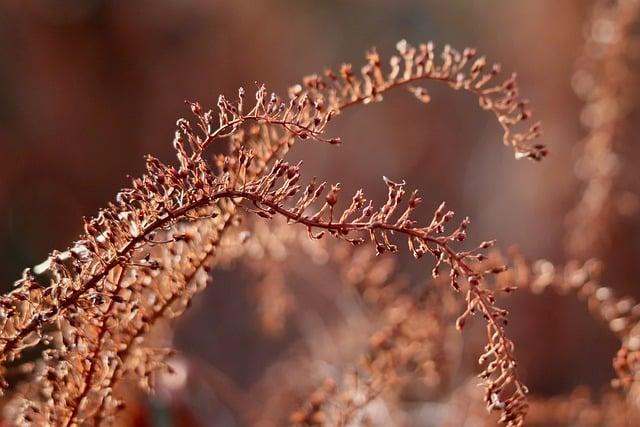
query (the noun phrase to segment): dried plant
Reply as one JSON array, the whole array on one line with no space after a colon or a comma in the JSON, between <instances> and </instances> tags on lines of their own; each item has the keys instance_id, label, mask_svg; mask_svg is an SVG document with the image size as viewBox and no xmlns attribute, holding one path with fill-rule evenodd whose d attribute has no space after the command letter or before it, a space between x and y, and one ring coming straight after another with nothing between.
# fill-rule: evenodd
<instances>
[{"instance_id":1,"label":"dried plant","mask_svg":"<svg viewBox=\"0 0 640 427\"><path fill-rule=\"evenodd\" d=\"M243 424L264 427L288 424L299 426L416 425L426 421L416 414L427 410L430 426L541 425L632 426L640 419L640 303L604 284L603 264L593 256L626 257L620 250L609 251L618 216L634 214L638 200L623 180L624 143L633 110L633 53L640 2L635 0L597 1L586 27L587 37L571 83L585 104L580 117L587 134L574 168L584 190L567 218L565 259L557 263L542 259L531 262L518 250L499 251L493 239L466 245L470 219L457 220L444 202L425 217L422 197L402 180L382 177L386 198L377 204L361 189L345 196L341 184L304 176L303 162L290 161L289 150L298 142L337 146L343 143L329 128L345 109L380 102L390 90L403 89L427 105L433 98L424 85L437 81L454 90L471 94L501 127L503 143L513 149L516 158L543 159L548 150L537 142L541 124L531 123L528 101L520 97L515 74L500 79L501 66L491 65L471 47L459 52L447 45L438 51L432 42L415 46L401 40L386 64L373 48L360 68L349 64L306 77L281 98L258 83L250 97L242 87L233 100L220 95L216 111L207 111L197 102L186 102L194 118L178 120L173 145L177 159L174 166L147 155L146 170L93 218L84 218L84 232L66 251L53 251L42 264L26 269L12 292L0 297L0 383L4 420L17 425L132 425L138 391L168 393L172 374L185 382L203 381ZM580 299L620 342L620 350L612 355L615 378L597 393L583 383L571 393L554 396L530 395L506 328L509 314L497 301L517 289L534 296L549 290ZM305 334L252 387L251 394L221 370L172 349L171 324L212 280L221 280L217 270L232 266L251 271L256 283L249 289L264 339L285 342L293 324ZM299 326L310 315L293 282L309 282L309 258L322 273L321 283L310 287L331 294L349 329L331 324L312 331ZM419 262L410 275L398 254L403 246ZM460 365L468 359L478 360L481 369L464 372ZM262 409L252 401L255 394L265 396ZM475 314L485 319L481 326L469 321ZM431 274L412 278L424 270L424 257Z\"/></svg>"},{"instance_id":2,"label":"dried plant","mask_svg":"<svg viewBox=\"0 0 640 427\"><path fill-rule=\"evenodd\" d=\"M560 295L573 295L585 301L589 310L597 320L605 322L609 329L621 342L621 347L613 359L613 366L617 377L610 382L613 387L626 390L629 398L635 401L638 391L638 380L640 376L640 304L630 297L620 297L615 295L615 291L601 283L602 264L593 258L580 265L577 261L569 263L563 268L559 268L547 260L541 260L531 263L518 251L513 249L508 259L496 252L488 260L489 264L510 265L509 270L497 276L496 286L512 285L528 290L535 294L541 293L547 289L551 289ZM603 403L605 399L616 399L617 395L610 393L604 396L599 411L605 411L611 405ZM629 417L638 417L633 404L624 410L629 413Z\"/></svg>"},{"instance_id":3,"label":"dried plant","mask_svg":"<svg viewBox=\"0 0 640 427\"><path fill-rule=\"evenodd\" d=\"M37 364L32 382L21 388L9 407L16 423L69 425L109 423L122 403L112 392L124 378L133 378L146 389L152 389L155 370L168 368L164 360L172 351L144 344L151 326L180 315L208 281L208 270L225 257L220 242L240 221L240 214L254 214L269 219L277 216L306 228L310 239L320 239L325 233L355 245L370 241L378 254L398 251L396 240L401 237L416 258L431 254L435 262L434 277L447 265L450 285L456 290L466 287L466 309L456 322L460 330L468 316L478 312L486 318L489 343L483 356L487 407L503 412L503 422L512 426L522 425L526 411L526 388L517 375L513 344L505 335L506 311L495 306L494 292L481 285L486 276L502 271L501 267L484 270L477 268L491 242L484 242L469 251L455 248L467 235L468 218L448 229L453 213L442 204L424 224L412 218L422 199L414 192L407 196L404 183L383 178L389 194L386 201L378 208L358 190L345 209L340 207L340 184L329 185L314 180L304 187L300 184L301 164L290 164L282 159L296 139L338 144L340 140L322 135L332 117L350 106L380 101L386 91L406 85L423 102L430 100L424 89L411 87L421 81L435 80L476 94L483 109L493 112L504 131L504 143L513 146L516 156L540 160L547 152L543 146L530 143L539 133L539 124L520 131L515 128L530 115L525 101L520 101L514 75L501 83L492 83L500 67L487 67L484 57L476 59L473 48L460 53L446 45L438 63L431 43L414 48L403 41L398 44L399 56L391 57L390 70L385 76L378 53L371 51L359 77L345 64L338 75L328 71L323 78L314 75L292 89L286 102L259 85L254 102L249 108L242 88L233 103L220 96L217 117L196 103L188 103L196 118L196 129L188 120L181 119L173 142L179 165L169 166L148 155L145 174L117 194L115 203L111 203L94 218L84 220L84 234L65 252L54 251L42 265L26 270L12 292L2 297L1 361L18 362L25 349L43 345L42 361ZM230 141L228 153L206 161L206 148L223 139Z\"/></svg>"},{"instance_id":4,"label":"dried plant","mask_svg":"<svg viewBox=\"0 0 640 427\"><path fill-rule=\"evenodd\" d=\"M637 210L637 196L622 187L619 178L624 161L620 154L620 141L624 136L624 124L632 109L634 92L628 89L636 84L631 64L631 52L634 41L634 23L640 14L640 6L636 0L619 0L615 1L596 1L592 15L585 29L587 35L584 49L573 78L573 85L576 92L585 102L580 118L588 133L581 148L580 157L576 164L576 170L584 187L581 198L568 217L567 249L572 256L587 257L596 255L595 251L611 245L610 230L620 215L633 215Z\"/></svg>"},{"instance_id":5,"label":"dried plant","mask_svg":"<svg viewBox=\"0 0 640 427\"><path fill-rule=\"evenodd\" d=\"M369 349L362 357L362 361L345 370L343 382L328 380L307 398L301 408L291 416L297 425L339 425L362 424L367 415L367 405L391 389L402 390L402 372L412 366L427 366L436 369L422 374L437 381L438 371L446 364L445 360L453 358L451 354L435 359L433 351L441 351L447 338L444 327L438 326L429 334L429 325L446 325L446 317L438 319L446 305L422 294L412 296L402 291L406 286L394 286L395 280L391 279L388 283L373 281L373 288L364 282L354 284L367 300L375 301L382 313L378 313L374 318L385 319L385 309L400 317L399 321L390 320L371 336ZM614 367L618 377L611 382L614 388L623 388L629 391L629 399L635 399L640 358L637 335L640 307L631 297L616 297L612 289L600 283L602 264L592 259L581 265L573 262L560 269L545 259L531 263L516 249L512 249L507 257L494 250L484 262L485 269L508 265L509 269L496 275L493 282L486 285L499 289L510 290L516 288L529 291L536 295L550 289L560 295L573 295L585 301L590 311L597 320L604 321L623 345L614 359ZM602 425L604 417L610 421L605 425L626 426L638 415L631 405L624 404L624 398L611 389L594 401L579 390L572 394L548 399L534 398L534 414L528 425L565 425L578 422L587 425ZM373 265L361 261L346 263L361 271L353 277L359 278ZM411 350L416 343L420 343L419 349L431 349L432 353L421 352L417 363ZM404 335L406 325L413 325L408 329L414 334ZM397 309L401 304L410 304L403 309ZM385 395L385 402L389 403L391 398ZM442 423L448 426L454 419ZM428 344L438 343L435 349ZM412 376L421 376L414 370ZM433 291L438 286L424 290ZM422 319L415 324L413 319Z\"/></svg>"},{"instance_id":6,"label":"dried plant","mask_svg":"<svg viewBox=\"0 0 640 427\"><path fill-rule=\"evenodd\" d=\"M399 400L403 388L408 382L417 378L426 385L436 387L444 382L445 371L449 358L444 354L450 334L446 325L451 323L460 308L460 300L449 299L450 295L442 292L442 286L415 288L408 285L402 277L398 277L391 259L387 263L362 252L355 252L345 264L344 279L371 307L371 318L376 320L379 325L370 335L365 353L359 356L358 361L346 367L342 378L328 379L306 399L291 416L293 425L345 425L364 424L370 404L384 394L384 401Z\"/></svg>"},{"instance_id":7,"label":"dried plant","mask_svg":"<svg viewBox=\"0 0 640 427\"><path fill-rule=\"evenodd\" d=\"M622 177L624 166L622 141L626 135L626 123L633 110L634 97L638 94L628 88L634 86L634 50L637 43L637 25L640 9L640 4L635 1L618 0L613 2L595 1L591 17L586 26L587 35L584 50L573 79L575 92L586 101L580 117L588 133L582 148L581 156L576 165L577 172L584 184L584 190L578 203L568 215L567 248L569 254L583 259L590 256L604 256L613 245L612 236L622 215L631 216L637 212L637 196L624 185ZM611 331L617 335L622 344L612 363L617 376L612 385L628 390L628 401L636 400L638 391L640 348L638 318L640 307L632 298L615 298L612 288L600 286L595 279L601 267L598 262L591 260L573 276L578 278L573 288L588 299L590 308L607 322ZM633 411L638 406L633 404L626 410Z\"/></svg>"},{"instance_id":8,"label":"dried plant","mask_svg":"<svg viewBox=\"0 0 640 427\"><path fill-rule=\"evenodd\" d=\"M10 292L0 297L0 399L3 425L58 426L146 425L155 422L157 408L176 425L229 424L260 427L293 426L554 426L630 427L640 424L640 300L632 281L638 231L634 218L640 210L633 140L637 124L640 0L595 0L584 25L584 43L574 62L570 36L553 54L542 48L528 64L554 87L572 85L580 117L549 113L545 121L570 136L569 145L542 167L559 183L563 197L532 204L533 215L518 212L506 223L493 206L483 206L487 240L473 240L470 218L455 215L448 207L468 203L468 194L490 205L497 186L477 192L479 180L492 176L495 160L476 162L486 151L465 147L425 174L421 148L397 151L415 129L412 112L395 108L380 117L399 122L391 148L381 146L385 159L371 168L383 191L359 188L354 171L366 171L371 129L352 132L355 156L346 160L342 184L311 170L323 164L306 151L290 152L295 145L317 145L319 149L341 150L343 142L333 127L336 120L351 120L342 112L386 100L396 88L435 110L434 132L451 140L452 128L468 122L433 104L438 85L476 101L515 158L541 161L548 149L537 141L542 129L519 90L515 72L507 75L473 48L457 50L448 45L397 43L390 57L370 48L361 65L346 64L305 77L278 96L260 82L229 97L221 94L212 110L187 100L190 118L177 120L171 162L147 155L143 174L132 178L93 218L83 218L83 233L65 250L51 252L44 262L25 270ZM530 217L541 230L560 212L565 228L541 237L522 228ZM564 308L578 299L602 328L591 328ZM576 336L586 331L612 336L619 345L584 347L596 338ZM516 175L504 177L505 185L526 198L535 194ZM500 248L492 238L507 236L516 227L525 235L514 242ZM423 192L412 189L402 177L429 182ZM506 19L503 33L509 35L521 21ZM567 193L571 172L575 173L577 197ZM572 121L582 125L583 141L572 135ZM535 322L558 322L557 330L545 331ZM603 378L599 357L613 362ZM571 61L575 68L571 76L559 72ZM572 148L575 159L556 168ZM458 195L451 192L458 179L465 183ZM544 345L544 337L556 340L552 349ZM258 16L270 8L248 8ZM532 41L543 43L546 35L537 33ZM585 5L568 5L565 10L574 12ZM572 375L590 368L595 375ZM231 44L228 51L250 53ZM535 371L551 367L553 376ZM0 137L8 133L0 119ZM265 56L278 65L278 54Z\"/></svg>"}]
</instances>

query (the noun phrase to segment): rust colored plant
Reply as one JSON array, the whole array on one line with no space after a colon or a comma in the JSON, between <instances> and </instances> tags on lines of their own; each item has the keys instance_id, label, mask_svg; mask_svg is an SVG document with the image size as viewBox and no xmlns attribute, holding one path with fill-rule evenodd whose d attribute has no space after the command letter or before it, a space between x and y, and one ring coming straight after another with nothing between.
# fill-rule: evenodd
<instances>
[{"instance_id":1,"label":"rust colored plant","mask_svg":"<svg viewBox=\"0 0 640 427\"><path fill-rule=\"evenodd\" d=\"M488 240L467 250L458 247L467 238L468 218L450 227L454 214L443 204L424 222L416 212L422 200L416 191L406 194L405 183L383 178L389 196L379 207L359 190L344 204L339 184L328 185L315 179L302 185L301 163L291 164L284 159L288 150L298 139L338 145L341 139L324 136L330 121L346 108L380 101L387 91L405 86L422 102L430 101L425 89L414 86L422 82L437 81L476 95L482 108L493 113L504 131L504 142L515 150L516 156L540 160L546 153L544 146L532 142L540 132L538 124L520 130L520 124L530 117L526 101L520 100L514 75L496 84L500 66L490 66L470 48L459 52L446 45L437 60L433 43L413 47L402 40L386 71L376 50L370 52L359 74L349 65L343 65L337 74L330 71L306 78L303 84L292 87L287 101L259 86L251 102L241 88L235 100L219 97L217 114L204 110L198 102L189 103L195 123L180 118L174 142L178 165L168 165L149 155L146 160L146 173L118 193L115 200L93 218L84 218L84 233L67 251L55 251L38 267L26 270L13 291L2 297L0 346L3 365L19 363L26 349L38 348L42 355L31 375L32 379L18 388L8 408L17 424L54 425L101 424L111 422L123 403L113 392L124 379L133 379L146 389L153 389L155 372L167 368L166 359L172 351L146 344L152 326L181 315L195 294L207 285L210 269L224 258L222 239L241 239L241 217L254 215L268 220L279 217L306 230L310 239L321 239L325 234L353 245L370 243L376 254L399 251L398 244L406 244L414 258L432 257L434 279L445 269L452 289L464 292L466 308L455 324L461 330L470 315L479 314L485 318L488 343L480 359L487 408L502 412L502 422L512 427L524 424L527 389L518 375L513 343L505 333L507 311L496 306L494 291L483 285L487 277L504 271L502 266L482 269L483 251L494 244ZM230 144L227 152L207 161L206 149L225 140Z\"/></svg>"},{"instance_id":2,"label":"rust colored plant","mask_svg":"<svg viewBox=\"0 0 640 427\"><path fill-rule=\"evenodd\" d=\"M612 246L610 234L620 216L630 216L637 212L637 195L620 184L624 161L619 152L621 143L625 136L624 124L632 109L633 95L626 89L634 85L631 48L636 41L633 34L634 25L640 12L640 6L637 1L622 1L597 1L585 30L587 34L584 50L573 79L574 90L585 102L581 115L581 120L587 132L576 167L576 171L584 186L579 202L568 215L569 226L566 241L568 251L573 255L584 258L594 254L601 256L604 248Z\"/></svg>"}]
</instances>

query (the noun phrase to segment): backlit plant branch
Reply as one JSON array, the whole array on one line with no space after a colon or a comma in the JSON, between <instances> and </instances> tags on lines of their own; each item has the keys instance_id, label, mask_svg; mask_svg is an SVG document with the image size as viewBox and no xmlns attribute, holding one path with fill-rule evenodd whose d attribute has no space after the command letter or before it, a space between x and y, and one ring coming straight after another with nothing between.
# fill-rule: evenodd
<instances>
[{"instance_id":1,"label":"backlit plant branch","mask_svg":"<svg viewBox=\"0 0 640 427\"><path fill-rule=\"evenodd\" d=\"M404 184L385 179L389 199L378 209L358 191L346 209L338 210L339 183L329 188L313 181L303 189L299 184L300 165L290 165L282 159L295 141L309 139L336 145L341 140L322 136L331 118L348 107L380 100L383 92L424 80L442 81L478 95L482 107L494 113L504 130L504 142L514 148L517 156L540 160L547 152L543 146L530 143L540 132L537 124L521 132L514 128L530 116L525 101L520 101L514 77L490 86L500 67L486 71L486 61L469 48L461 54L446 46L437 65L431 43L414 48L401 41L385 78L377 53L371 51L360 78L344 65L339 76L326 72L327 83L317 76L305 79L305 87L294 87L287 102L259 87L249 108L242 88L236 101L219 98L217 116L195 103L189 103L197 124L181 119L173 142L179 165L169 166L148 155L145 172L94 218L84 220L84 234L65 252L54 251L43 265L26 270L13 291L0 299L0 363L18 361L24 350L42 343L47 347L33 387L13 405L17 419L26 422L70 425L93 419L97 422L109 418L118 407L111 388L126 373L139 373L141 382L151 387L153 370L164 367L165 350L144 349L137 344L157 320L181 314L195 292L207 284L205 270L214 264L222 236L247 212L267 218L280 216L306 227L312 240L326 233L356 245L369 239L377 253L398 251L394 238L401 235L416 259L428 254L435 258L434 277L447 265L451 284L457 290L465 286L467 309L457 322L460 329L469 315L480 312L487 320L488 343L484 356L488 408L502 410L504 423L521 426L526 410L525 389L517 374L512 342L505 335L506 311L495 307L493 292L481 286L482 278L502 270L477 271L476 262L482 258L480 251L492 245L489 241L470 251L455 250L454 244L466 239L467 218L451 231L444 231L453 214L441 204L428 224L420 225L411 218L421 199L413 192L403 208ZM204 152L212 143L222 140L229 141L229 151L207 162ZM422 101L429 101L423 88L410 90Z\"/></svg>"}]
</instances>

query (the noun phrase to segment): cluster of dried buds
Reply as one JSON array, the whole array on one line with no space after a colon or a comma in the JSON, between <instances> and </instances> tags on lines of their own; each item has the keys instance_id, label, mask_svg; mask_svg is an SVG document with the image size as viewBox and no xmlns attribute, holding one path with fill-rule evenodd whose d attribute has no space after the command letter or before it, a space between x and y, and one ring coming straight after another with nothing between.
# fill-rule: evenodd
<instances>
[{"instance_id":1,"label":"cluster of dried buds","mask_svg":"<svg viewBox=\"0 0 640 427\"><path fill-rule=\"evenodd\" d=\"M239 221L240 213L252 213L265 218L277 216L304 226L313 240L327 233L356 245L371 240L377 253L397 251L393 236L403 236L416 259L428 254L435 258L434 276L448 264L451 285L457 290L466 281L468 309L462 318L479 311L487 320L490 342L485 355L489 408L502 410L505 423L521 426L525 411L524 396L526 390L517 377L512 343L506 338L503 327L506 312L494 306L493 292L480 286L484 277L501 269L478 270L476 266L489 242L467 252L453 247L466 238L467 219L447 233L446 228L454 214L441 205L427 224L421 225L411 217L422 199L414 192L402 208L405 195L404 185L385 178L389 198L378 209L358 191L346 209L339 209L340 185L327 186L314 180L304 188L299 184L301 164L289 164L282 159L295 141L310 139L339 145L340 140L321 136L333 116L349 106L377 101L385 91L423 80L436 80L477 94L482 107L493 112L504 129L504 142L514 147L517 156L540 160L547 152L543 146L529 144L540 133L537 124L520 133L513 128L530 116L525 103L519 99L514 78L493 86L489 85L499 67L486 71L484 57L471 61L475 54L471 49L461 54L445 46L442 64L436 64L431 44L416 49L401 41L398 45L400 56L391 58L391 70L385 78L376 52L370 53L361 77L357 77L344 65L339 77L327 72L328 85L318 76L305 79L305 88L295 87L286 102L259 86L251 106L245 106L245 91L241 88L235 101L219 98L217 116L196 103L189 103L197 124L181 119L173 142L178 162L174 167L148 155L146 173L120 192L96 217L84 220L84 234L65 252L54 251L43 265L25 271L12 292L0 298L0 363L18 362L24 350L41 344L45 347L32 380L21 385L10 407L16 422L59 425L96 424L110 421L122 402L114 397L114 389L123 378L133 378L149 389L153 386L153 372L164 367L168 351L144 345L152 325L183 313L194 294L207 284L207 271L222 258L220 242ZM229 144L228 152L208 161L204 152L212 143L225 139ZM513 394L505 395L508 383L515 387ZM413 90L423 101L427 99L423 91Z\"/></svg>"},{"instance_id":2,"label":"cluster of dried buds","mask_svg":"<svg viewBox=\"0 0 640 427\"><path fill-rule=\"evenodd\" d=\"M528 106L528 101L520 98L515 74L498 83L494 82L501 71L501 66L497 64L489 65L484 56L477 57L476 49L468 48L460 52L445 44L438 61L433 43L421 44L415 48L402 39L397 45L398 54L390 58L390 71L384 72L379 54L374 48L367 55L367 61L358 75L350 64L343 65L338 73L329 70L325 71L324 76L313 75L306 78L303 85L293 87L290 92L294 94L307 93L313 99L328 101L329 109L340 111L354 104L376 102L380 102L385 91L404 85L422 102L428 103L431 99L425 88L415 86L422 81L440 81L449 85L452 89L470 92L478 97L480 107L493 113L504 132L504 144L514 147L516 158L528 158L540 161L547 153L547 149L542 145L531 142L541 134L540 122L527 127L522 124L532 116Z\"/></svg>"},{"instance_id":3,"label":"cluster of dried buds","mask_svg":"<svg viewBox=\"0 0 640 427\"><path fill-rule=\"evenodd\" d=\"M436 259L433 276L438 278L441 265L445 264L449 266L450 285L457 290L461 289L458 282L461 277L468 283L467 298L467 308L456 324L460 330L468 316L479 313L486 319L489 343L479 361L487 367L480 376L485 380L487 406L490 410L500 410L504 414L500 421L513 426L522 424L526 410L526 395L528 391L518 376L512 341L507 338L504 328L508 312L495 306L494 292L481 286L481 282L486 276L504 271L504 267L494 267L483 271L473 267L485 257L480 251L491 246L494 242L483 242L477 248L467 251L458 251L452 248L453 243L465 240L468 219L464 219L453 231L445 234L445 226L453 217L453 212L445 210L444 203L437 209L427 227L420 227L411 217L421 200L416 193L412 193L404 209L398 209L405 195L404 185L384 178L388 189L387 201L377 210L364 196L361 190L354 195L349 206L342 213L335 212L340 186L335 184L324 194L325 182L317 185L314 181L302 190L298 183L300 164L290 165L285 162L277 162L258 188L259 198L252 194L240 195L252 201L254 210L258 215L270 218L275 215L281 215L293 222L305 225L311 239L320 239L326 231L335 237L357 245L364 242L363 232L375 246L378 254L398 251L397 245L393 241L391 234L404 235L411 253L417 258L429 253ZM309 211L313 204L324 195L324 201L319 208ZM296 197L292 207L285 206L283 202Z\"/></svg>"}]
</instances>

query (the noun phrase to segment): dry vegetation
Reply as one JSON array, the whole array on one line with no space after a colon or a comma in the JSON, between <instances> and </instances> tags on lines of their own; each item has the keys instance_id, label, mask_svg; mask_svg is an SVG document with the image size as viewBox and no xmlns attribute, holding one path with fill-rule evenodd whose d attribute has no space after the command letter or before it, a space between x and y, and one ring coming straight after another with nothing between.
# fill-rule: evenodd
<instances>
[{"instance_id":1,"label":"dry vegetation","mask_svg":"<svg viewBox=\"0 0 640 427\"><path fill-rule=\"evenodd\" d=\"M173 351L165 345L166 322L183 314L197 293L204 289L220 267L243 264L256 278L257 314L267 334L280 334L297 303L285 280L305 258L319 260L330 276L356 298L366 313L367 327L346 332L344 350L356 337L368 337L358 351L344 351L332 374L309 375L307 384L268 386L271 403L259 409L227 383L228 402L248 425L408 425L407 395L418 389L434 403L433 416L439 425L463 425L465 418L481 425L634 425L640 357L640 306L600 283L601 263L591 258L605 241L620 209L628 209L629 190L616 186L619 169L615 141L633 104L624 88L633 76L626 59L639 6L637 1L621 0L615 3L598 2L574 81L578 93L586 99L583 117L588 133L579 162L585 192L568 218L566 266L543 260L531 262L516 249L498 250L493 239L468 243L469 218L456 219L443 202L432 214L421 209L422 196L402 181L382 177L388 196L381 204L366 197L363 190L344 196L340 184L302 177L303 164L288 161L288 152L295 143L341 145L327 130L345 109L380 102L389 90L407 90L423 104L432 100L424 84L443 85L474 97L503 129L503 141L518 159L543 160L548 149L538 142L540 123L532 123L527 101L520 97L515 75L502 76L500 65L493 65L471 48L458 51L446 45L397 43L397 53L387 60L371 49L363 66L342 65L341 69L307 77L281 98L260 84L248 94L241 88L233 100L220 95L215 113L189 101L193 120L179 119L173 144L178 162L173 166L148 155L145 172L94 217L84 219L84 234L65 251L54 251L44 263L26 270L13 291L1 297L0 337L5 419L17 425L103 425L127 423L127 396L135 396L133 384L153 392L157 379L177 370ZM538 294L548 289L583 300L597 319L605 323L622 344L613 362L617 376L608 392L594 397L583 389L549 399L532 396L519 371L517 346L507 333L508 313L497 300L516 291ZM484 331L474 326L468 334L485 336L475 383L455 379L461 351L458 334L471 323L483 322ZM420 265L429 265L430 277L416 279L401 272L393 258L404 246ZM310 369L299 357L284 360L280 373ZM213 383L227 379L210 373ZM484 391L468 386L478 382Z\"/></svg>"}]
</instances>

